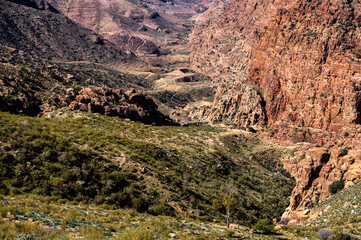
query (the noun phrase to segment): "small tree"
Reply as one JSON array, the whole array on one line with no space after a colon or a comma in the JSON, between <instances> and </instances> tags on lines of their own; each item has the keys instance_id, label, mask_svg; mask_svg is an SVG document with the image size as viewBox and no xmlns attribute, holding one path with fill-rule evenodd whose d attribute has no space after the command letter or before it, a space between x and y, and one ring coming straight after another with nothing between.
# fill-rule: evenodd
<instances>
[{"instance_id":1,"label":"small tree","mask_svg":"<svg viewBox=\"0 0 361 240\"><path fill-rule=\"evenodd\" d=\"M235 196L237 191L236 190L235 186L231 185L220 186L220 199L215 199L213 202L213 207L218 211L224 212L227 214L221 214L226 218L227 224L227 228L229 228L230 222L230 213L236 200Z\"/></svg>"}]
</instances>

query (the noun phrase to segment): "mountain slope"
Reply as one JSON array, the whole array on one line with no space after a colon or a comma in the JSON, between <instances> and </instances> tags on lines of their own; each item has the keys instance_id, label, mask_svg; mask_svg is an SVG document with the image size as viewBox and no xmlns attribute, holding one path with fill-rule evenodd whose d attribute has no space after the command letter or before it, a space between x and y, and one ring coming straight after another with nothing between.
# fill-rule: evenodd
<instances>
[{"instance_id":1,"label":"mountain slope","mask_svg":"<svg viewBox=\"0 0 361 240\"><path fill-rule=\"evenodd\" d=\"M44 10L40 7L33 6L31 1L27 0L21 3L28 3L29 7L4 0L1 0L0 9L1 13L0 20L0 44L23 51L34 57L39 57L47 59L52 59L74 61L87 61L104 62L115 61L124 62L132 59L119 48L105 40L99 35L78 25L63 15L46 9Z\"/></svg>"},{"instance_id":2,"label":"mountain slope","mask_svg":"<svg viewBox=\"0 0 361 240\"><path fill-rule=\"evenodd\" d=\"M178 1L172 4L161 1L139 1L117 0L106 1L102 0L83 0L79 1L59 0L49 0L49 2L65 15L76 22L87 28L91 29L126 50L139 51L144 51L154 54L159 54L161 50L159 46L167 46L169 40L178 41L184 41L185 36L189 31L190 22L187 18L196 14L196 11L191 8L197 4Z\"/></svg>"},{"instance_id":3,"label":"mountain slope","mask_svg":"<svg viewBox=\"0 0 361 240\"><path fill-rule=\"evenodd\" d=\"M51 195L72 200L110 204L117 207L129 207L155 214L186 216L207 220L222 217L212 208L212 201L219 197L219 187L227 183L232 184L237 187L238 197L232 217L240 223L254 223L259 217L279 217L286 205L293 183L291 179L282 175L282 171L274 172L279 166L279 158L286 153L284 149L262 142L253 133L238 131L227 131L207 126L191 126L185 127L163 126L157 127L114 118L76 112L65 111L52 119L23 117L0 112L0 131L2 138L0 151L1 193L35 193L43 195Z\"/></svg>"}]
</instances>

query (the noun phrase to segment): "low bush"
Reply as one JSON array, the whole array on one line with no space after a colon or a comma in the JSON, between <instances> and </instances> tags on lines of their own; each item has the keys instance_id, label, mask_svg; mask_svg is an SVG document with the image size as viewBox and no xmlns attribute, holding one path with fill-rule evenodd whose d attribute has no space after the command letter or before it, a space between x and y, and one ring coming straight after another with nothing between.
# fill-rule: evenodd
<instances>
[{"instance_id":1,"label":"low bush","mask_svg":"<svg viewBox=\"0 0 361 240\"><path fill-rule=\"evenodd\" d=\"M149 207L148 211L149 213L157 216L159 215L163 215L174 216L175 214L175 210L169 205L166 203L163 202L159 203L150 207Z\"/></svg>"},{"instance_id":2,"label":"low bush","mask_svg":"<svg viewBox=\"0 0 361 240\"><path fill-rule=\"evenodd\" d=\"M320 228L317 232L318 237L322 240L325 240L332 239L337 236L335 234L332 230L325 228L321 229Z\"/></svg>"},{"instance_id":3,"label":"low bush","mask_svg":"<svg viewBox=\"0 0 361 240\"><path fill-rule=\"evenodd\" d=\"M79 229L79 233L83 236L84 236L85 239L90 240L101 240L105 239L105 236L103 232L99 229L95 227L89 226L85 226Z\"/></svg>"},{"instance_id":4,"label":"low bush","mask_svg":"<svg viewBox=\"0 0 361 240\"><path fill-rule=\"evenodd\" d=\"M270 219L266 218L264 219L262 219L258 220L254 227L255 227L255 229L262 232L263 233L271 233L275 231L275 225Z\"/></svg>"},{"instance_id":5,"label":"low bush","mask_svg":"<svg viewBox=\"0 0 361 240\"><path fill-rule=\"evenodd\" d=\"M344 182L341 180L337 181L334 181L329 187L329 191L331 194L335 194L336 193L344 188Z\"/></svg>"}]
</instances>

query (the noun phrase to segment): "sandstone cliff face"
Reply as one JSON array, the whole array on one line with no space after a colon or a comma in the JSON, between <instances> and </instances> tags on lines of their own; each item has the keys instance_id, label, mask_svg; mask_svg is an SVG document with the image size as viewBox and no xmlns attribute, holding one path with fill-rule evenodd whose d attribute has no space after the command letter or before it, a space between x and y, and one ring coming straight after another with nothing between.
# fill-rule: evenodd
<instances>
[{"instance_id":1,"label":"sandstone cliff face","mask_svg":"<svg viewBox=\"0 0 361 240\"><path fill-rule=\"evenodd\" d=\"M360 123L361 113L359 108L360 102L361 63L359 52L361 48L360 41L360 12L355 11L361 6L357 1L297 1L293 7L280 9L262 34L261 38L254 47L247 80L255 89L260 89L266 102L266 111L271 122L281 118L297 125L335 131L346 124Z\"/></svg>"},{"instance_id":2,"label":"sandstone cliff face","mask_svg":"<svg viewBox=\"0 0 361 240\"><path fill-rule=\"evenodd\" d=\"M248 1L230 0L228 1L220 1L202 15L199 21L196 25L190 39L192 46L192 53L190 59L194 68L211 76L216 84L221 88L216 96L214 106L209 109L203 110L199 117L206 121L217 122L223 121L225 115L236 117L229 121L237 125L264 125L268 122L264 107L263 100L260 94L255 94L257 89L253 89L246 86L244 81L247 76L253 46L257 43L263 30L271 20L278 7L286 5L283 1L272 1L256 0ZM247 109L243 107L247 105L254 106ZM246 91L240 92L239 89L249 89ZM255 112L260 117L254 118ZM238 102L241 98L243 103ZM233 105L229 108L224 106ZM248 114L251 119L247 119ZM248 99L246 104L245 99Z\"/></svg>"},{"instance_id":3,"label":"sandstone cliff face","mask_svg":"<svg viewBox=\"0 0 361 240\"><path fill-rule=\"evenodd\" d=\"M232 88L245 83L251 84L255 90L260 90L266 103L267 120L274 121L280 118L294 122L301 125L325 129L335 130L345 123L360 123L359 103L360 65L360 42L359 11L360 5L356 0L345 4L341 1L291 1L284 3L277 1L238 1L222 2L215 8L204 14L203 19L197 24L191 37L191 41L193 45L191 59L194 63L195 68L211 75L217 84L222 83L221 87L231 89L227 92L237 91ZM224 98L220 96L215 106ZM224 91L219 91L224 96Z\"/></svg>"},{"instance_id":4,"label":"sandstone cliff face","mask_svg":"<svg viewBox=\"0 0 361 240\"><path fill-rule=\"evenodd\" d=\"M359 135L361 119L361 43L361 5L360 1L318 0L296 0L285 3L278 1L245 1L235 0L219 4L217 8L207 11L197 25L191 39L193 44L191 59L197 69L211 75L218 88L214 103L196 114L205 121L216 122L225 122L241 125L257 125L265 127L261 136L285 145L291 145L302 142L309 142L297 150L294 157L284 160L284 166L296 180L297 184L291 196L290 212L285 213L284 217L294 219L292 223L308 218L303 211L330 195L327 188L334 180L344 180L346 185L352 185L361 174L359 170L361 157L357 149L361 144ZM343 150L349 149L346 155L340 154ZM212 20L207 14L218 17ZM232 116L231 121L225 116ZM260 117L255 118L256 111Z\"/></svg>"}]
</instances>

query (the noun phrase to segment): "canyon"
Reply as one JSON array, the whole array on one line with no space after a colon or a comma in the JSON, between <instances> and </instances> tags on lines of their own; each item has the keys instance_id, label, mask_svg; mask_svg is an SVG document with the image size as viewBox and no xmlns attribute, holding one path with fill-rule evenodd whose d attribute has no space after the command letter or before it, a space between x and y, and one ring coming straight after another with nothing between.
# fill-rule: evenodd
<instances>
[{"instance_id":1,"label":"canyon","mask_svg":"<svg viewBox=\"0 0 361 240\"><path fill-rule=\"evenodd\" d=\"M86 0L77 1L63 0L29 0L24 2L15 0L1 0L1 16L0 47L1 53L0 110L24 115L55 117L55 112L77 111L130 119L148 124L161 125L214 124L239 129L251 129L263 140L279 145L292 152L283 156L280 163L296 182L286 211L279 220L286 224L292 225L304 222L313 216L311 208L330 196L329 187L335 181L342 180L348 188L359 181L361 174L361 37L361 2L357 0L292 0L287 2L279 0L212 0L196 1L174 0L170 1ZM22 64L32 65L32 69L24 68L15 69ZM7 55L19 56L16 61Z\"/></svg>"}]
</instances>

